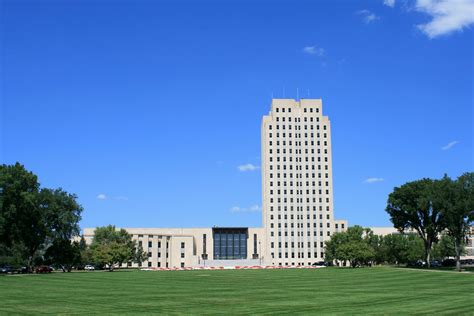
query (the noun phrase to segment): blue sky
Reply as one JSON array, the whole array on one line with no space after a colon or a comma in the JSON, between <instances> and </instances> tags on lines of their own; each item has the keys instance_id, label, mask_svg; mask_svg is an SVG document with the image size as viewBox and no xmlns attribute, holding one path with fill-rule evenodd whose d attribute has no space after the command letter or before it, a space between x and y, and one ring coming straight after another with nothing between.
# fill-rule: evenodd
<instances>
[{"instance_id":1,"label":"blue sky","mask_svg":"<svg viewBox=\"0 0 474 316\"><path fill-rule=\"evenodd\" d=\"M169 1L4 1L2 5L1 43L2 65L0 162L9 164L18 161L37 174L43 187L60 187L77 194L84 209L81 227L111 224L124 227L174 227L261 226L260 125L262 116L269 112L271 97L296 97L297 87L302 97L323 98L324 113L330 116L332 127L335 212L336 218L347 219L351 225L378 226L391 225L384 210L387 196L395 186L423 177L457 176L473 169L473 0L436 1L428 0L398 1Z\"/></svg>"}]
</instances>

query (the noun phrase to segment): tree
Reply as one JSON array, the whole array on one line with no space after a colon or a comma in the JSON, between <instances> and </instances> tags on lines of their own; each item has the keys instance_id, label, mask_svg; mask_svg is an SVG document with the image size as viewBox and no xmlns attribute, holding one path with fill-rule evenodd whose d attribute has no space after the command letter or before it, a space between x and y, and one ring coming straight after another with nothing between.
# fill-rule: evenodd
<instances>
[{"instance_id":1,"label":"tree","mask_svg":"<svg viewBox=\"0 0 474 316\"><path fill-rule=\"evenodd\" d=\"M402 232L410 228L414 229L422 239L424 244L424 257L429 268L430 264L430 256L432 245L438 241L438 236L446 226L440 209L438 204L433 202L441 187L439 182L428 179L423 179L418 181L408 182L400 187L396 187L393 192L389 195L386 211L390 216L395 228Z\"/></svg>"},{"instance_id":2,"label":"tree","mask_svg":"<svg viewBox=\"0 0 474 316\"><path fill-rule=\"evenodd\" d=\"M454 241L454 248L456 260L456 270L461 271L460 258L462 251L462 246L465 242L468 231L474 220L474 172L464 174L454 181L446 176L440 180L440 188L436 197L435 202L441 210L446 224L446 231L447 235L451 236Z\"/></svg>"},{"instance_id":3,"label":"tree","mask_svg":"<svg viewBox=\"0 0 474 316\"><path fill-rule=\"evenodd\" d=\"M21 164L17 163L14 165L0 165L0 244L4 246L10 248L22 238L18 238L23 234L21 224L21 220L29 214L30 210L35 208L36 197L39 191L39 184L36 175L28 171Z\"/></svg>"},{"instance_id":4,"label":"tree","mask_svg":"<svg viewBox=\"0 0 474 316\"><path fill-rule=\"evenodd\" d=\"M332 235L330 240L325 242L326 246L325 256L325 260L330 262L337 260L350 263L351 267L355 267L359 265L368 265L375 259L375 251L369 244L369 238L363 236L371 233L370 229L365 229L359 226L348 227L348 230L344 232L339 232Z\"/></svg>"},{"instance_id":5,"label":"tree","mask_svg":"<svg viewBox=\"0 0 474 316\"><path fill-rule=\"evenodd\" d=\"M134 255L133 262L137 263L141 263L149 258L148 253L144 251L142 246L143 245L139 244L135 251Z\"/></svg>"},{"instance_id":6,"label":"tree","mask_svg":"<svg viewBox=\"0 0 474 316\"><path fill-rule=\"evenodd\" d=\"M104 227L98 227L95 231L93 240L91 244L92 259L95 263L108 266L109 270L113 271L115 264L119 265L126 262L138 262L137 260L143 261L144 255L143 250L139 246L137 252L136 242L132 240L132 236L123 229L117 230L112 224Z\"/></svg>"},{"instance_id":7,"label":"tree","mask_svg":"<svg viewBox=\"0 0 474 316\"><path fill-rule=\"evenodd\" d=\"M411 233L406 234L391 234L384 236L382 240L382 244L380 248L384 255L382 255L387 263L394 264L401 264L416 261L422 259L424 256L424 250L423 241L417 234Z\"/></svg>"},{"instance_id":8,"label":"tree","mask_svg":"<svg viewBox=\"0 0 474 316\"><path fill-rule=\"evenodd\" d=\"M438 242L438 243L433 246L432 257L437 259L442 260L448 257L456 257L456 252L455 241L454 237L451 236L447 234L443 234ZM463 243L460 248L461 248L461 253L464 253L465 248Z\"/></svg>"},{"instance_id":9,"label":"tree","mask_svg":"<svg viewBox=\"0 0 474 316\"><path fill-rule=\"evenodd\" d=\"M374 234L370 229L366 229L364 240L373 250L374 251L373 256L373 261L378 264L381 264L387 261L387 258L383 242L384 238L385 237Z\"/></svg>"},{"instance_id":10,"label":"tree","mask_svg":"<svg viewBox=\"0 0 474 316\"><path fill-rule=\"evenodd\" d=\"M54 190L45 188L41 189L36 176L17 163L12 166L4 165L0 166L0 243L11 250L16 249L20 256L26 260L27 266L30 272L36 257L40 251L46 251L49 246L54 244L55 240L69 240L79 232L78 224L82 208L77 202L77 197L59 189Z\"/></svg>"},{"instance_id":11,"label":"tree","mask_svg":"<svg viewBox=\"0 0 474 316\"><path fill-rule=\"evenodd\" d=\"M62 239L54 240L53 244L47 248L44 257L45 261L49 264L55 264L61 266L63 272L70 272L74 263L78 256L80 251L78 245L80 244L76 241L72 242L70 240Z\"/></svg>"}]
</instances>

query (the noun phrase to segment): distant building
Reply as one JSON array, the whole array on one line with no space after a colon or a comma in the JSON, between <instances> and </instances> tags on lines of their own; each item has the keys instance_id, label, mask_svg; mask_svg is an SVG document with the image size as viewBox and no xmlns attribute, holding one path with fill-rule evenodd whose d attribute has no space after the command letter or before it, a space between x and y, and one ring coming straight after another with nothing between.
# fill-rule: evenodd
<instances>
[{"instance_id":1,"label":"distant building","mask_svg":"<svg viewBox=\"0 0 474 316\"><path fill-rule=\"evenodd\" d=\"M462 257L465 258L474 259L474 226L471 226L468 234L467 235L467 241L465 247L466 254ZM379 235L385 236L391 234L400 234L400 233L396 228L392 227L369 227L373 232L374 234ZM411 233L418 234L415 230L411 229L407 231L407 233Z\"/></svg>"},{"instance_id":2,"label":"distant building","mask_svg":"<svg viewBox=\"0 0 474 316\"><path fill-rule=\"evenodd\" d=\"M149 259L140 265L147 267L183 267L206 266L256 265L279 265L283 266L308 265L324 260L324 243L334 232L345 231L347 227L347 220L334 220L332 168L331 128L329 118L322 113L322 101L318 99L273 99L269 115L263 117L261 129L262 171L262 210L263 228L230 227L196 228L125 228L149 255ZM85 228L84 233L87 242L91 242L94 232L94 228Z\"/></svg>"}]
</instances>

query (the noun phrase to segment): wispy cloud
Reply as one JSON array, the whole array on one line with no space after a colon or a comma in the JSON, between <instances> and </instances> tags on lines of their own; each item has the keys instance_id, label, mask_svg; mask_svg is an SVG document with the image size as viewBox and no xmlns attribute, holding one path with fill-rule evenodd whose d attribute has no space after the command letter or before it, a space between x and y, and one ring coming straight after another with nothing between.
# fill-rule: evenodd
<instances>
[{"instance_id":1,"label":"wispy cloud","mask_svg":"<svg viewBox=\"0 0 474 316\"><path fill-rule=\"evenodd\" d=\"M432 18L430 22L416 26L431 39L442 35L446 35L456 31L461 31L474 23L474 0L417 0L416 2L415 9L428 15Z\"/></svg>"},{"instance_id":2,"label":"wispy cloud","mask_svg":"<svg viewBox=\"0 0 474 316\"><path fill-rule=\"evenodd\" d=\"M361 16L364 23L368 24L380 19L381 18L374 13L368 10L365 9L354 12L356 13L356 14Z\"/></svg>"},{"instance_id":3,"label":"wispy cloud","mask_svg":"<svg viewBox=\"0 0 474 316\"><path fill-rule=\"evenodd\" d=\"M128 197L122 196L118 196L110 197L103 193L101 193L96 196L96 199L101 200L113 200L124 201L128 200Z\"/></svg>"},{"instance_id":4,"label":"wispy cloud","mask_svg":"<svg viewBox=\"0 0 474 316\"><path fill-rule=\"evenodd\" d=\"M383 4L390 7L394 7L395 5L395 0L384 0Z\"/></svg>"},{"instance_id":5,"label":"wispy cloud","mask_svg":"<svg viewBox=\"0 0 474 316\"><path fill-rule=\"evenodd\" d=\"M382 178L375 177L371 177L366 179L362 182L371 184L373 183L382 182L385 180Z\"/></svg>"},{"instance_id":6,"label":"wispy cloud","mask_svg":"<svg viewBox=\"0 0 474 316\"><path fill-rule=\"evenodd\" d=\"M230 212L235 213L244 213L255 212L259 212L261 211L261 207L258 205L253 205L249 207L245 207L233 206L234 207L230 208Z\"/></svg>"},{"instance_id":7,"label":"wispy cloud","mask_svg":"<svg viewBox=\"0 0 474 316\"><path fill-rule=\"evenodd\" d=\"M307 46L303 48L303 52L309 55L314 55L319 56L321 57L325 55L325 51L324 48L319 47L315 46Z\"/></svg>"},{"instance_id":8,"label":"wispy cloud","mask_svg":"<svg viewBox=\"0 0 474 316\"><path fill-rule=\"evenodd\" d=\"M254 171L258 169L259 169L259 167L250 163L249 163L247 164L246 164L238 166L239 171L243 172L250 171Z\"/></svg>"},{"instance_id":9,"label":"wispy cloud","mask_svg":"<svg viewBox=\"0 0 474 316\"><path fill-rule=\"evenodd\" d=\"M95 197L99 200L106 200L107 198L107 196L106 195L101 193L102 194L97 195L97 197Z\"/></svg>"},{"instance_id":10,"label":"wispy cloud","mask_svg":"<svg viewBox=\"0 0 474 316\"><path fill-rule=\"evenodd\" d=\"M450 149L457 144L461 142L457 141L452 141L446 145L440 148L443 150L448 150Z\"/></svg>"}]
</instances>

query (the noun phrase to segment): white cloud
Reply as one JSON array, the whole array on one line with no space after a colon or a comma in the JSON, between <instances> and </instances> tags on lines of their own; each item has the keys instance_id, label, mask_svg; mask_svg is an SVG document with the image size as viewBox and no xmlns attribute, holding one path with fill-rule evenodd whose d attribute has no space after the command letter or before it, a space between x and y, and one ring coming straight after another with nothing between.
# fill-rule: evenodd
<instances>
[{"instance_id":1,"label":"white cloud","mask_svg":"<svg viewBox=\"0 0 474 316\"><path fill-rule=\"evenodd\" d=\"M128 197L122 196L118 196L112 197L108 196L105 194L102 193L100 194L95 197L99 200L108 200L112 199L113 200L124 201L128 200Z\"/></svg>"},{"instance_id":2,"label":"white cloud","mask_svg":"<svg viewBox=\"0 0 474 316\"><path fill-rule=\"evenodd\" d=\"M388 6L393 8L395 5L395 0L384 0L384 5Z\"/></svg>"},{"instance_id":3,"label":"white cloud","mask_svg":"<svg viewBox=\"0 0 474 316\"><path fill-rule=\"evenodd\" d=\"M371 177L369 179L368 177L365 181L364 179L364 183L370 183L368 184L379 182L383 182L384 180L383 178Z\"/></svg>"},{"instance_id":4,"label":"white cloud","mask_svg":"<svg viewBox=\"0 0 474 316\"><path fill-rule=\"evenodd\" d=\"M380 17L376 15L372 12L368 10L364 9L365 10L361 10L354 12L359 15L360 15L365 23L368 24L372 22L380 19Z\"/></svg>"},{"instance_id":5,"label":"white cloud","mask_svg":"<svg viewBox=\"0 0 474 316\"><path fill-rule=\"evenodd\" d=\"M303 52L310 55L314 55L319 56L321 57L325 55L325 51L324 48L322 48L315 46L307 46L303 48Z\"/></svg>"},{"instance_id":6,"label":"white cloud","mask_svg":"<svg viewBox=\"0 0 474 316\"><path fill-rule=\"evenodd\" d=\"M418 28L430 38L434 38L443 35L449 34L455 31L460 31L474 23L474 0L417 0L415 7L416 10L431 16L432 20L428 23L416 25Z\"/></svg>"},{"instance_id":7,"label":"white cloud","mask_svg":"<svg viewBox=\"0 0 474 316\"><path fill-rule=\"evenodd\" d=\"M234 206L230 208L230 211L233 213L244 213L259 212L261 211L261 207L258 205L253 205L249 207L244 207Z\"/></svg>"},{"instance_id":8,"label":"white cloud","mask_svg":"<svg viewBox=\"0 0 474 316\"><path fill-rule=\"evenodd\" d=\"M453 141L451 142L446 145L440 148L443 150L448 150L452 148L454 146L460 142L458 141Z\"/></svg>"},{"instance_id":9,"label":"white cloud","mask_svg":"<svg viewBox=\"0 0 474 316\"><path fill-rule=\"evenodd\" d=\"M238 166L239 171L243 172L250 171L254 171L258 169L259 169L259 167L254 165L250 163L246 164Z\"/></svg>"}]
</instances>

